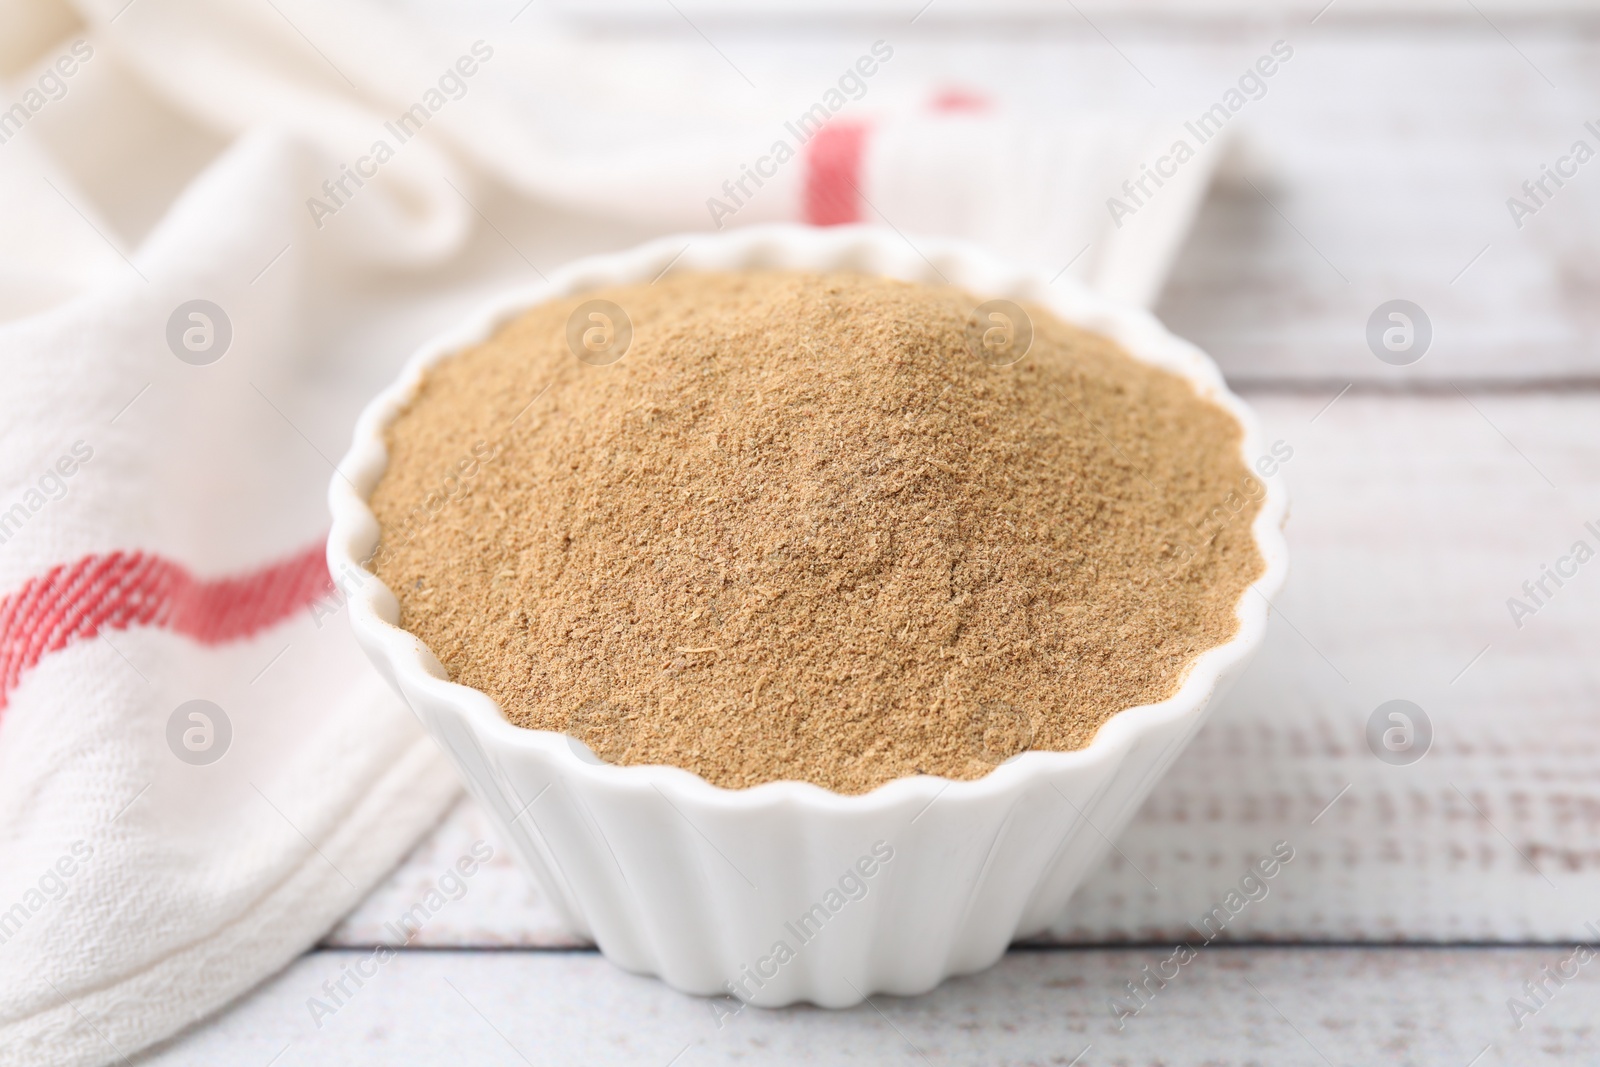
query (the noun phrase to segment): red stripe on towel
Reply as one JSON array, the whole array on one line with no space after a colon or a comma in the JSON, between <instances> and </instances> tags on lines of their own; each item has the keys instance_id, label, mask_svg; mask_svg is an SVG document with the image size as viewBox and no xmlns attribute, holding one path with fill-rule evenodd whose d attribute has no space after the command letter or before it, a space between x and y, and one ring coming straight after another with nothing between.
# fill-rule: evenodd
<instances>
[{"instance_id":1,"label":"red stripe on towel","mask_svg":"<svg viewBox=\"0 0 1600 1067\"><path fill-rule=\"evenodd\" d=\"M860 123L832 122L818 130L807 145L806 172L803 207L805 220L812 225L825 226L853 223L862 221L861 200L859 191L867 127Z\"/></svg>"},{"instance_id":2,"label":"red stripe on towel","mask_svg":"<svg viewBox=\"0 0 1600 1067\"><path fill-rule=\"evenodd\" d=\"M941 90L930 100L930 106L934 111L945 112L980 112L989 110L993 103L983 94L959 87L950 87Z\"/></svg>"},{"instance_id":3,"label":"red stripe on towel","mask_svg":"<svg viewBox=\"0 0 1600 1067\"><path fill-rule=\"evenodd\" d=\"M197 578L179 563L138 551L86 556L73 563L59 565L0 599L0 710L23 675L46 655L104 632L144 625L162 627L210 646L249 637L334 590L325 561L325 545L320 541L286 559L241 576L206 580Z\"/></svg>"}]
</instances>

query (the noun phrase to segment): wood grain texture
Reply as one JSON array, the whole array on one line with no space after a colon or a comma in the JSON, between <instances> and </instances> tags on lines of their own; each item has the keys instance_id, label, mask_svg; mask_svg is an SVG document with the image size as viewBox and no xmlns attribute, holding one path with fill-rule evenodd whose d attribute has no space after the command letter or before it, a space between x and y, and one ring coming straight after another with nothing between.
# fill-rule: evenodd
<instances>
[{"instance_id":1,"label":"wood grain texture","mask_svg":"<svg viewBox=\"0 0 1600 1067\"><path fill-rule=\"evenodd\" d=\"M1582 538L1599 551L1600 519L1600 395L1479 393L1399 397L1352 392L1339 397L1251 394L1270 434L1295 450L1278 476L1290 481L1292 571L1262 651L1073 902L1055 935L1067 941L1164 940L1196 936L1190 925L1212 910L1276 841L1288 841L1296 856L1270 884L1269 895L1226 923L1225 937L1319 940L1556 940L1583 937L1586 921L1600 922L1600 719L1600 664L1588 649L1600 627L1600 559L1584 566L1518 629L1505 602ZM569 946L551 911L506 857L477 810L465 802L398 872L330 937L330 945L394 940L383 932L478 837L494 843L498 854L467 892L426 924L416 941L433 945ZM1432 751L1410 767L1385 765L1366 746L1365 724L1379 704L1398 697L1417 702L1433 724Z\"/></svg>"},{"instance_id":2,"label":"wood grain texture","mask_svg":"<svg viewBox=\"0 0 1600 1067\"><path fill-rule=\"evenodd\" d=\"M1193 138L1181 125L1212 106L1277 39L1295 50L1265 89L1228 121L1234 144L1156 309L1175 331L1203 345L1235 381L1378 382L1600 378L1600 270L1592 253L1600 236L1600 159L1585 164L1518 227L1506 203L1581 140L1600 152L1600 138L1584 126L1600 116L1600 10L1557 18L1542 4L1513 19L1500 9L1414 5L1389 20L1342 0L1313 24L1318 5L1276 4L1245 15L1200 3L1181 19L1161 10L1101 25L1098 14L1019 23L1002 16L940 24L936 2L926 18L816 24L776 42L770 25L719 26L718 47L759 86L807 91L864 44L881 37L896 47L893 70L860 102L861 114L923 107L939 87L958 87L1007 111L1049 123L1081 109L1171 116L1172 136ZM1436 335L1427 356L1411 367L1391 367L1375 359L1365 340L1366 321L1379 304L1398 297L1416 302L1428 313ZM664 22L592 38L662 70L681 65L686 79L714 55L692 28L663 6ZM1063 247L1034 266L1054 276L1081 251ZM751 98L729 70L728 107Z\"/></svg>"},{"instance_id":3,"label":"wood grain texture","mask_svg":"<svg viewBox=\"0 0 1600 1067\"><path fill-rule=\"evenodd\" d=\"M753 1009L718 1019L733 1004L680 995L652 979L628 975L593 953L400 952L334 1011L314 1022L307 1002L368 954L354 951L318 952L302 958L228 1012L135 1061L148 1067L227 1063L303 1067L352 1063L427 1064L800 1064L1040 1065L1197 1067L1220 1064L1270 1064L1291 1067L1365 1063L1494 1067L1505 1064L1592 1064L1600 987L1583 969L1517 1031L1505 1003L1544 967L1561 965L1570 949L1279 949L1255 947L1207 949L1149 997L1137 1014L1117 1020L1107 1004L1166 953L1150 949L1013 952L994 968L917 998L878 997L849 1011Z\"/></svg>"},{"instance_id":4,"label":"wood grain texture","mask_svg":"<svg viewBox=\"0 0 1600 1067\"><path fill-rule=\"evenodd\" d=\"M1275 39L1295 48L1262 95L1229 121L1234 142L1156 310L1173 330L1205 347L1235 382L1302 380L1395 382L1473 379L1512 381L1600 376L1596 326L1600 276L1592 252L1600 233L1600 161L1585 165L1518 228L1506 201L1581 140L1600 151L1600 138L1584 125L1600 118L1600 41L1592 29L1537 25L1498 32L1485 22L1429 26L1343 24L1270 17L1245 25L1175 27L1154 21L1128 27L1111 40L1042 30L953 40L931 29L904 46L900 74L908 82L924 76L979 87L1003 106L1048 117L1073 104L1152 111L1190 120L1215 102ZM1425 358L1410 367L1390 367L1374 357L1365 340L1367 319L1380 304L1399 297L1418 303L1431 319L1435 338Z\"/></svg>"},{"instance_id":5,"label":"wood grain texture","mask_svg":"<svg viewBox=\"0 0 1600 1067\"><path fill-rule=\"evenodd\" d=\"M1206 347L1234 380L1302 377L1385 382L1477 378L1507 381L1596 375L1595 311L1600 279L1589 251L1600 232L1600 169L1581 169L1518 228L1506 201L1580 140L1600 150L1600 139L1584 125L1595 118L1596 43L1592 36L1525 34L1521 47L1460 29L1376 34L1339 30L1322 37L1293 34L1299 48L1280 85L1245 118L1240 144L1249 162L1213 189L1157 310L1173 329ZM1379 304L1400 297L1420 304L1433 322L1434 341L1423 361L1401 369L1375 359L1365 340L1366 319Z\"/></svg>"},{"instance_id":6,"label":"wood grain texture","mask_svg":"<svg viewBox=\"0 0 1600 1067\"><path fill-rule=\"evenodd\" d=\"M974 87L1005 106L1046 116L1071 103L1189 114L1209 104L1271 40L1292 40L1297 60L1238 121L1239 153L1204 207L1157 312L1212 353L1236 383L1279 383L1249 394L1276 435L1291 443L1293 573L1260 656L1075 899L1056 936L1073 941L1149 940L1134 947L1013 952L995 969L913 1000L881 998L851 1012L748 1012L718 1031L711 1008L583 952L403 952L319 1030L305 1002L366 952L313 952L225 1014L140 1060L151 1064L835 1062L974 1064L1577 1064L1596 1060L1594 962L1517 1031L1506 1003L1570 948L1207 947L1119 1031L1107 1006L1147 964L1157 966L1276 840L1293 843L1295 858L1225 926L1224 939L1594 939L1583 923L1600 919L1600 669L1592 652L1600 611L1600 563L1588 564L1517 629L1504 603L1600 519L1595 241L1600 232L1600 163L1590 163L1519 231L1504 202L1599 119L1600 35L1593 4L1476 5L1339 3L1312 26L1316 5L1143 0L1129 6L1077 5L1092 19L976 17L973 6L894 32L906 93L929 81ZM481 838L497 855L420 930L412 945L569 946L571 939L466 801L329 939L329 944L374 945ZM710 25L718 43L756 78L808 83L864 39L860 26L831 24L774 43L770 31ZM1396 296L1422 303L1437 329L1429 356L1408 369L1379 364L1362 336L1373 307ZM1413 766L1386 766L1367 749L1364 726L1374 707L1393 696L1417 701L1435 726L1433 749ZM671 19L619 45L701 63L705 41Z\"/></svg>"}]
</instances>

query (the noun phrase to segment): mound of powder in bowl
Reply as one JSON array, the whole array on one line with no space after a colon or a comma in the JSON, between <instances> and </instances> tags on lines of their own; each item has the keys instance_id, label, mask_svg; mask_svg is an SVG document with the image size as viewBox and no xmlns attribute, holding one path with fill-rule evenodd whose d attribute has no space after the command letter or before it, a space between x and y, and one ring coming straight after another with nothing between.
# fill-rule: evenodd
<instances>
[{"instance_id":1,"label":"mound of powder in bowl","mask_svg":"<svg viewBox=\"0 0 1600 1067\"><path fill-rule=\"evenodd\" d=\"M674 764L730 789L790 778L853 794L916 773L971 780L1025 749L1068 750L1087 745L1110 715L1174 695L1197 656L1236 634L1235 606L1264 567L1250 530L1264 491L1243 462L1239 424L1180 377L1133 359L1113 343L1029 306L1033 342L1018 363L984 360L974 297L959 290L853 275L755 272L683 275L556 300L527 312L486 341L436 363L389 430L390 464L371 500L383 532L371 565L401 602L400 625L426 642L455 681L490 694L515 725L571 734L611 764ZM596 298L623 308L633 330L623 358L603 366L575 358L568 321L576 310L580 337Z\"/></svg>"}]
</instances>

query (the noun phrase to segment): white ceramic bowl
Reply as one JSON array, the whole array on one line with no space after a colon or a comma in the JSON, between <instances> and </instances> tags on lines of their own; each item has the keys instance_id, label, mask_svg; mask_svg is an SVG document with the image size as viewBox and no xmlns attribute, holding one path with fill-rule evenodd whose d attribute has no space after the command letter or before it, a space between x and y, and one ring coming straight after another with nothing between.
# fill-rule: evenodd
<instances>
[{"instance_id":1,"label":"white ceramic bowl","mask_svg":"<svg viewBox=\"0 0 1600 1067\"><path fill-rule=\"evenodd\" d=\"M397 598L361 566L375 549L380 530L366 500L386 467L385 430L433 362L480 341L530 306L603 286L649 281L663 271L754 269L846 270L925 282L948 281L979 295L1037 302L1074 324L1113 338L1137 358L1179 374L1240 421L1246 467L1268 450L1254 415L1229 391L1213 361L1141 310L1113 306L1066 280L1054 284L957 242L917 239L880 229L764 226L662 239L626 252L577 261L539 285L508 295L417 352L398 381L368 405L356 425L352 446L331 486L330 570L346 588L352 625L364 650L458 765L466 785L578 935L590 938L618 965L696 994L730 994L764 1007L807 1001L830 1007L849 1006L874 993L914 994L995 963L1013 939L1037 934L1062 917L1070 896L1200 725L1213 695L1239 673L1264 636L1269 604L1287 574L1282 479L1270 479L1253 531L1266 571L1237 604L1238 635L1199 657L1176 696L1112 716L1087 748L1068 752L1026 752L971 782L921 776L896 780L863 795L839 795L809 783L782 781L737 791L720 788L685 770L668 766L615 766L592 761L563 734L514 727L487 694L451 682L438 660L418 639L397 627Z\"/></svg>"}]
</instances>

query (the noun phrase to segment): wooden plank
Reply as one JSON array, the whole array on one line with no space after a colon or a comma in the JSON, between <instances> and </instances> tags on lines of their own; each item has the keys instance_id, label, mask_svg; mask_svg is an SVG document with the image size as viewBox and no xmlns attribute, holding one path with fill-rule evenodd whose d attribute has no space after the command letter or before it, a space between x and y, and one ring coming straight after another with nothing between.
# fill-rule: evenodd
<instances>
[{"instance_id":1,"label":"wooden plank","mask_svg":"<svg viewBox=\"0 0 1600 1067\"><path fill-rule=\"evenodd\" d=\"M1571 948L1474 949L1210 948L1185 965L1133 1015L1117 1019L1108 1005L1169 954L1165 947L1121 950L1014 952L985 974L954 980L918 998L877 997L849 1011L752 1009L727 1017L731 1004L677 994L655 980L625 974L594 953L401 952L380 967L359 951L319 952L302 958L234 1008L137 1061L146 1067L228 1063L304 1067L365 1062L393 1064L847 1064L1100 1065L1258 1063L1326 1067L1330 1062L1469 1065L1593 1063L1592 1021L1600 1007L1600 983L1576 979L1557 989L1518 1032L1506 1005L1545 966L1560 968ZM322 984L337 981L358 963L375 974L336 1006ZM313 997L335 1010L312 1013Z\"/></svg>"},{"instance_id":2,"label":"wooden plank","mask_svg":"<svg viewBox=\"0 0 1600 1067\"><path fill-rule=\"evenodd\" d=\"M1600 394L1345 395L1325 397L1259 393L1251 398L1270 432L1295 450L1282 471L1293 501L1289 532L1293 572L1260 656L1120 839L1120 848L1079 892L1055 935L1071 942L1177 938L1214 908L1276 841L1288 841L1297 853L1263 899L1227 923L1230 938L1508 940L1578 938L1600 907L1600 782L1593 773L1600 750L1600 666L1590 646L1600 624L1600 561L1585 565L1518 629L1505 603L1580 538L1600 549L1584 522L1600 523ZM429 922L417 940L432 945L570 945L549 909L502 852L465 895ZM478 811L466 804L329 941L333 944L372 944L475 839L495 840ZM1431 719L1436 739L1425 758L1411 766L1385 765L1366 746L1366 722L1380 704L1396 697L1416 701Z\"/></svg>"},{"instance_id":3,"label":"wooden plank","mask_svg":"<svg viewBox=\"0 0 1600 1067\"><path fill-rule=\"evenodd\" d=\"M1592 252L1600 240L1600 161L1586 164L1518 228L1506 203L1581 140L1600 151L1600 138L1584 125L1600 118L1600 40L1592 29L1561 23L1488 21L1463 3L1455 20L1417 24L1347 17L1343 0L1313 25L1308 10L1255 20L1171 21L1157 13L1106 28L1104 37L1065 7L1073 22L1011 25L1002 17L956 29L935 24L823 25L778 39L769 29L730 27L715 34L720 48L763 90L753 94L728 70L726 83L705 71L710 48L682 19L651 33L596 34L595 43L700 89L707 113L753 115L805 92L864 43L880 35L897 46L892 75L861 102L862 114L917 109L941 86L961 86L993 100L1001 109L1049 124L1082 109L1171 115L1173 137L1235 85L1242 72L1280 38L1296 50L1262 95L1228 121L1238 152L1204 206L1157 311L1175 330L1207 348L1235 381L1530 380L1600 377L1598 274ZM1379 305L1395 298L1416 301L1430 317L1435 337L1424 359L1408 368L1385 365L1367 348L1365 324ZM1054 275L1081 250L1061 248L1035 265Z\"/></svg>"},{"instance_id":4,"label":"wooden plank","mask_svg":"<svg viewBox=\"0 0 1600 1067\"><path fill-rule=\"evenodd\" d=\"M422 924L409 943L417 947L447 946L564 948L584 945L564 930L550 901L516 862L490 827L481 807L465 796L432 834L323 941L329 946L400 945L408 941L399 920L438 887L438 880L463 857L474 855L472 847L487 845L494 852L466 885L465 891Z\"/></svg>"},{"instance_id":5,"label":"wooden plank","mask_svg":"<svg viewBox=\"0 0 1600 1067\"><path fill-rule=\"evenodd\" d=\"M1064 106L1151 109L1190 119L1210 106L1273 39L1285 39L1296 49L1263 96L1230 120L1237 154L1223 168L1155 310L1173 329L1206 348L1235 382L1305 379L1384 382L1594 377L1600 374L1592 248L1600 237L1600 164L1582 169L1518 228L1506 201L1581 140L1600 151L1600 137L1586 129L1600 85L1600 45L1592 35L1535 27L1500 36L1485 25L1403 31L1284 23L1176 34L1153 23L1127 29L1114 43L1051 35L954 45L935 38L908 48L902 75L977 85L1008 106L1046 121ZM1403 368L1380 363L1365 341L1367 321L1380 304L1396 299L1415 301L1431 319L1435 339L1421 361Z\"/></svg>"},{"instance_id":6,"label":"wooden plank","mask_svg":"<svg viewBox=\"0 0 1600 1067\"><path fill-rule=\"evenodd\" d=\"M1600 370L1593 323L1597 277L1588 265L1600 225L1600 169L1567 182L1518 228L1506 201L1565 154L1578 139L1600 150L1600 138L1586 128L1600 69L1592 36L1519 35L1520 44L1461 31L1396 34L1331 31L1324 36L1295 34L1297 67L1244 117L1241 146L1249 161L1213 190L1157 310L1171 327L1209 349L1233 380L1311 378L1376 381L1595 377ZM1422 360L1406 368L1377 360L1365 339L1368 318L1380 304L1395 299L1412 300L1429 315L1435 338Z\"/></svg>"}]
</instances>

